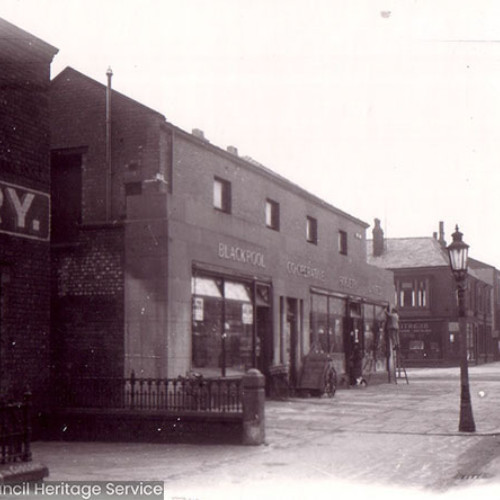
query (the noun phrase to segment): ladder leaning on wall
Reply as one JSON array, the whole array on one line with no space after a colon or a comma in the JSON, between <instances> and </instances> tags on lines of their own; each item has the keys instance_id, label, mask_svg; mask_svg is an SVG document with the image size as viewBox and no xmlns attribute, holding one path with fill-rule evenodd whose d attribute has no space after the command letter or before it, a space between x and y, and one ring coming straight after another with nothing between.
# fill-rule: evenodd
<instances>
[{"instance_id":1,"label":"ladder leaning on wall","mask_svg":"<svg viewBox=\"0 0 500 500\"><path fill-rule=\"evenodd\" d=\"M405 378L407 384L409 384L409 381L406 370L404 360L400 352L399 343L394 347L395 361L395 383L397 384L398 378Z\"/></svg>"}]
</instances>

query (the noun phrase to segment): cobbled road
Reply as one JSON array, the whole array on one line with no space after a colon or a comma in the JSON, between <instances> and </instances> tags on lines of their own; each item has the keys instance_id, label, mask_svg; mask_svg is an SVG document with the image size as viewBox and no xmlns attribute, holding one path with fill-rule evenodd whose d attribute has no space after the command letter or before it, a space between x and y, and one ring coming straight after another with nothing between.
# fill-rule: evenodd
<instances>
[{"instance_id":1,"label":"cobbled road","mask_svg":"<svg viewBox=\"0 0 500 500\"><path fill-rule=\"evenodd\" d=\"M165 499L248 498L365 498L418 498L437 495L441 498L500 497L500 362L470 368L470 382L473 410L477 431L471 434L458 432L459 404L459 368L408 370L409 384L399 378L397 384L369 385L365 388L338 390L334 398L296 398L266 402L266 445L254 447L215 445L170 445L154 444L41 442L33 444L35 458L49 466L52 481L93 480L160 480L165 482Z\"/></svg>"}]
</instances>

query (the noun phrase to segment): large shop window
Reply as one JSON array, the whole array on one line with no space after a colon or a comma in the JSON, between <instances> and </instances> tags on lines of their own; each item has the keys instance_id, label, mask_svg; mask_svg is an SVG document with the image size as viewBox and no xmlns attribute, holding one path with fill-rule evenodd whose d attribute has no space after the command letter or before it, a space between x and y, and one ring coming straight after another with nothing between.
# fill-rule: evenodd
<instances>
[{"instance_id":1,"label":"large shop window","mask_svg":"<svg viewBox=\"0 0 500 500\"><path fill-rule=\"evenodd\" d=\"M365 304L363 306L364 332L364 346L365 356L375 361L384 359L387 353L386 352L387 347L384 333L385 309L381 305Z\"/></svg>"},{"instance_id":2,"label":"large shop window","mask_svg":"<svg viewBox=\"0 0 500 500\"><path fill-rule=\"evenodd\" d=\"M205 375L216 375L238 373L243 372L252 365L253 333L253 305L251 285L222 278L197 276L192 278L193 315L192 328L192 361L193 369L199 371Z\"/></svg>"},{"instance_id":3,"label":"large shop window","mask_svg":"<svg viewBox=\"0 0 500 500\"><path fill-rule=\"evenodd\" d=\"M344 352L343 338L345 310L345 300L320 294L311 293L311 311L310 315L311 335L310 341L312 345L318 345L326 352Z\"/></svg>"}]
</instances>

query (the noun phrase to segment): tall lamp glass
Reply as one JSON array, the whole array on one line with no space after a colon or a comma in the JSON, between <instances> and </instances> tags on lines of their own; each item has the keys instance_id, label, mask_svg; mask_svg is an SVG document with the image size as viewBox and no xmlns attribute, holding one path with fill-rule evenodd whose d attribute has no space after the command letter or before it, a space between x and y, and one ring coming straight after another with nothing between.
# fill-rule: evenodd
<instances>
[{"instance_id":1,"label":"tall lamp glass","mask_svg":"<svg viewBox=\"0 0 500 500\"><path fill-rule=\"evenodd\" d=\"M455 231L452 235L453 241L447 248L449 257L450 267L456 281L458 296L458 308L460 340L460 380L461 384L459 432L475 432L475 424L473 416L469 385L467 350L466 318L465 297L467 288L468 266L468 251L469 247L462 239L463 234L459 231L458 224Z\"/></svg>"}]
</instances>

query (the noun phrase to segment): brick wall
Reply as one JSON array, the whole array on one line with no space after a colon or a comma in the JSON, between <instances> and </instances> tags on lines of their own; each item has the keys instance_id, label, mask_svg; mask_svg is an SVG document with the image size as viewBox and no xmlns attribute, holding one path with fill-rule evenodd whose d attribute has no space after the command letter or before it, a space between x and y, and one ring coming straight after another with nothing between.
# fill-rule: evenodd
<instances>
[{"instance_id":1,"label":"brick wall","mask_svg":"<svg viewBox=\"0 0 500 500\"><path fill-rule=\"evenodd\" d=\"M71 238L59 234L54 280L54 343L57 374L73 372L91 375L121 375L135 368L137 373L160 374L156 369L161 362L158 345L164 346L163 313L166 245L163 228L156 228L157 220L166 214L166 201L164 184L155 180L158 173L168 176L166 163L170 160L171 146L170 136L160 129L165 120L162 115L114 91L111 100L111 153L112 189L110 222L102 223L106 217L106 112L106 86L70 68L66 69L53 80L51 87L51 118L52 150L63 159L65 152L77 150L82 157L81 166L82 225ZM140 192L126 195L125 182L131 182ZM59 191L62 200L73 195L62 187ZM53 169L59 168L54 161Z\"/></svg>"},{"instance_id":2,"label":"brick wall","mask_svg":"<svg viewBox=\"0 0 500 500\"><path fill-rule=\"evenodd\" d=\"M35 416L47 406L47 394L49 374L50 288L50 242L25 237L25 235L5 233L9 207L4 197L0 206L0 397L19 398L28 387L33 393ZM0 34L2 41L0 48L0 160L0 181L50 194L48 92L51 61L57 50L0 18Z\"/></svg>"},{"instance_id":3,"label":"brick wall","mask_svg":"<svg viewBox=\"0 0 500 500\"><path fill-rule=\"evenodd\" d=\"M22 184L37 188L46 188L49 184L49 172L48 163L49 141L48 93L49 75L49 64L45 63L32 63L28 65L22 60L17 62L7 61L2 61L2 71L0 75L0 104L2 111L2 118L0 122L0 156L1 166L0 173L3 179L7 181L18 182L22 179Z\"/></svg>"},{"instance_id":4,"label":"brick wall","mask_svg":"<svg viewBox=\"0 0 500 500\"><path fill-rule=\"evenodd\" d=\"M54 283L53 310L53 330L52 343L54 356L55 380L70 376L121 376L123 372L124 343L123 332L123 297L124 293L123 272L123 227L99 227L81 230L77 243L70 248L66 247L54 249L53 256Z\"/></svg>"},{"instance_id":5,"label":"brick wall","mask_svg":"<svg viewBox=\"0 0 500 500\"><path fill-rule=\"evenodd\" d=\"M42 242L34 242L30 240L7 236L0 234L1 289L2 305L0 343L0 393L9 397L17 397L28 387L33 391L35 403L39 403L44 397L48 380L49 357L50 286L49 265L49 244Z\"/></svg>"},{"instance_id":6,"label":"brick wall","mask_svg":"<svg viewBox=\"0 0 500 500\"><path fill-rule=\"evenodd\" d=\"M82 173L82 221L85 223L105 220L106 214L105 190L106 184L106 86L101 84L70 68L66 69L54 79L51 86L51 106L52 110L51 129L51 150L85 147L86 153ZM125 217L125 201L124 176L130 171L138 171L141 179L153 178L161 170L160 163L165 155L160 149L160 123L164 122L164 116L114 91L111 100L111 110L112 218L119 219Z\"/></svg>"}]
</instances>

